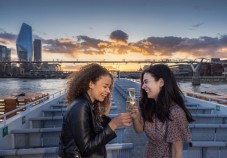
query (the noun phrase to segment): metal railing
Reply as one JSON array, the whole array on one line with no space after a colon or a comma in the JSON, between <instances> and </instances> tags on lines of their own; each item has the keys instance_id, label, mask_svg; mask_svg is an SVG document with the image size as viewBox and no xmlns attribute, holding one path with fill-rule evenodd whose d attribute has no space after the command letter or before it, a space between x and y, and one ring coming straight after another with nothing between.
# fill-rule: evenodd
<instances>
[{"instance_id":1,"label":"metal railing","mask_svg":"<svg viewBox=\"0 0 227 158\"><path fill-rule=\"evenodd\" d=\"M4 123L4 125L5 125L7 118L8 115L21 111L25 109L25 110L29 109L34 106L38 105L38 104L43 102L49 99L50 98L54 99L55 97L65 93L66 92L65 90L61 90L61 91L56 92L50 95L48 95L42 98L29 103L24 105L25 106L22 106L6 113L0 116L0 121L2 120L2 122L0 122L0 123L5 122Z\"/></svg>"}]
</instances>

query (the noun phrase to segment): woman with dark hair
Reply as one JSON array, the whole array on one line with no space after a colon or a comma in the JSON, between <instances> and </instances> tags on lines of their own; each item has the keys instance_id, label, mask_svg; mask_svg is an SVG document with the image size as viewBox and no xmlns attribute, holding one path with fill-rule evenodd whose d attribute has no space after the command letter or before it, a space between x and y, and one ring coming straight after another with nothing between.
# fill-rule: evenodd
<instances>
[{"instance_id":1,"label":"woman with dark hair","mask_svg":"<svg viewBox=\"0 0 227 158\"><path fill-rule=\"evenodd\" d=\"M103 67L98 64L89 64L82 67L80 71L72 74L69 78L67 90L67 103L70 105L63 119L62 131L61 132L58 155L63 158L85 157L88 158L106 158L106 152L105 145L110 141L116 137L115 129L120 126L130 126L132 121L130 114L124 113L120 114L112 120L108 117L111 105L110 100L113 83L113 78L111 74L107 69Z\"/></svg>"},{"instance_id":2,"label":"woman with dark hair","mask_svg":"<svg viewBox=\"0 0 227 158\"><path fill-rule=\"evenodd\" d=\"M134 130L138 133L140 133L144 131L148 138L148 142L145 149L144 158L182 158L183 146L184 141L191 143L191 137L188 125L193 119L189 111L185 106L183 98L183 94L179 88L175 79L174 75L167 65L161 64L156 65L150 66L143 71L141 77L141 96L139 102L139 111L135 105L132 114Z\"/></svg>"}]
</instances>

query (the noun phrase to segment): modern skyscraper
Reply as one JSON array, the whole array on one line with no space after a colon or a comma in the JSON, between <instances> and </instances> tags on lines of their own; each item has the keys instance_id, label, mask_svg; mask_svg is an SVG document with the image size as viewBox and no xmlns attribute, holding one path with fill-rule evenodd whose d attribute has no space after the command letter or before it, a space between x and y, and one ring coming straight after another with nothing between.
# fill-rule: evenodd
<instances>
[{"instance_id":1,"label":"modern skyscraper","mask_svg":"<svg viewBox=\"0 0 227 158\"><path fill-rule=\"evenodd\" d=\"M11 61L11 49L7 48L6 46L0 45L0 61Z\"/></svg>"},{"instance_id":2,"label":"modern skyscraper","mask_svg":"<svg viewBox=\"0 0 227 158\"><path fill-rule=\"evenodd\" d=\"M34 48L34 61L42 61L42 49L41 40L37 39L35 39L33 44Z\"/></svg>"},{"instance_id":3,"label":"modern skyscraper","mask_svg":"<svg viewBox=\"0 0 227 158\"><path fill-rule=\"evenodd\" d=\"M16 43L17 49L17 53L19 61L32 61L33 54L32 47L32 27L27 24L23 23L20 30Z\"/></svg>"},{"instance_id":4,"label":"modern skyscraper","mask_svg":"<svg viewBox=\"0 0 227 158\"><path fill-rule=\"evenodd\" d=\"M6 50L6 59L5 57L6 61L11 61L11 50L12 49L8 48Z\"/></svg>"},{"instance_id":5,"label":"modern skyscraper","mask_svg":"<svg viewBox=\"0 0 227 158\"><path fill-rule=\"evenodd\" d=\"M3 61L3 57L5 56L6 48L5 46L1 45L0 46L0 61Z\"/></svg>"}]
</instances>

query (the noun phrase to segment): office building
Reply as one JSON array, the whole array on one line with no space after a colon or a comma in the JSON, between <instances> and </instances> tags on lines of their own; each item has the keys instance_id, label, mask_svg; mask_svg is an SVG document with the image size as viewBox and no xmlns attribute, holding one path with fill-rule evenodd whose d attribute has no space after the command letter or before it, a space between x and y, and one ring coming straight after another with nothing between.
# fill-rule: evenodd
<instances>
[{"instance_id":1,"label":"office building","mask_svg":"<svg viewBox=\"0 0 227 158\"><path fill-rule=\"evenodd\" d=\"M20 30L16 43L17 51L17 53L19 61L32 61L33 56L32 43L32 27L27 24L23 23Z\"/></svg>"},{"instance_id":2,"label":"office building","mask_svg":"<svg viewBox=\"0 0 227 158\"><path fill-rule=\"evenodd\" d=\"M41 40L37 39L35 39L33 43L34 49L34 61L42 61L42 49Z\"/></svg>"},{"instance_id":3,"label":"office building","mask_svg":"<svg viewBox=\"0 0 227 158\"><path fill-rule=\"evenodd\" d=\"M6 46L0 45L0 61L11 61L11 49L7 48Z\"/></svg>"},{"instance_id":4,"label":"office building","mask_svg":"<svg viewBox=\"0 0 227 158\"><path fill-rule=\"evenodd\" d=\"M3 57L5 56L6 48L5 46L1 45L0 46L0 61L3 61Z\"/></svg>"}]
</instances>

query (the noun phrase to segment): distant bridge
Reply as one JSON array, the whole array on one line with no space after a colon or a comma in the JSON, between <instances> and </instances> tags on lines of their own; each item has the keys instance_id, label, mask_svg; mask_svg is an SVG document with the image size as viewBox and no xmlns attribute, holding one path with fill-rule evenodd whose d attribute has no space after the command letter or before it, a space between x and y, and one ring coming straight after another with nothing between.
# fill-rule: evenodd
<instances>
[{"instance_id":1,"label":"distant bridge","mask_svg":"<svg viewBox=\"0 0 227 158\"><path fill-rule=\"evenodd\" d=\"M187 60L172 60L168 59L154 60L117 60L119 61L115 60L80 60L66 61L62 60L44 61L8 61L0 61L0 64L9 64L14 63L18 64L23 63L37 63L62 64L83 64L92 63L109 64L129 64L127 63L136 64L143 64L160 63L170 63L181 64L179 63L192 64L201 63L201 61L202 60L203 60L202 62L205 63L222 64L227 64L221 61L215 62L208 59L202 58L204 59Z\"/></svg>"},{"instance_id":2,"label":"distant bridge","mask_svg":"<svg viewBox=\"0 0 227 158\"><path fill-rule=\"evenodd\" d=\"M201 79L199 75L199 70L201 66L202 63L218 64L227 65L227 63L223 61L219 60L214 60L203 58L197 58L199 59L191 60L177 60L167 59L153 60L149 59L145 60L124 60L126 59L120 60L104 60L106 59L100 60L73 60L69 61L65 60L61 60L43 61L0 61L0 66L3 65L4 69L7 65L14 64L45 64L43 63L60 65L63 64L86 64L91 63L110 64L129 64L127 63L134 64L151 64L162 63L171 64L171 63L176 65L179 64L186 64L190 65L193 71L192 82L193 85L200 85L200 81Z\"/></svg>"}]
</instances>

